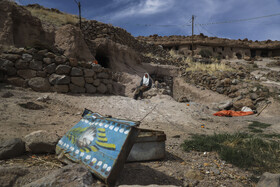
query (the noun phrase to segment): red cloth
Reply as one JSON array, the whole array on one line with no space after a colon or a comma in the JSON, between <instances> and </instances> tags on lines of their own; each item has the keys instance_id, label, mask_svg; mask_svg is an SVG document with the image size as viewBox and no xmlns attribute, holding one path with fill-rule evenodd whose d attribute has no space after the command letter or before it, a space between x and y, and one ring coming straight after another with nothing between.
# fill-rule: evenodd
<instances>
[{"instance_id":1,"label":"red cloth","mask_svg":"<svg viewBox=\"0 0 280 187\"><path fill-rule=\"evenodd\" d=\"M237 111L227 110L222 110L224 111L220 111L213 114L213 115L218 116L245 116L254 114L255 113L250 111L250 112Z\"/></svg>"}]
</instances>

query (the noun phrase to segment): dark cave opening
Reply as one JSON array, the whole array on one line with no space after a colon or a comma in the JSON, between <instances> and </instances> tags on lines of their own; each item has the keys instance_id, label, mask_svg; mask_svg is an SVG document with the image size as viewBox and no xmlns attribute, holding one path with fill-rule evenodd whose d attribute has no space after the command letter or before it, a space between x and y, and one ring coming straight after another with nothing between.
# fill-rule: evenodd
<instances>
[{"instance_id":1,"label":"dark cave opening","mask_svg":"<svg viewBox=\"0 0 280 187\"><path fill-rule=\"evenodd\" d=\"M110 62L110 60L108 56L101 52L97 52L95 57L98 62L98 65L99 63L102 67L106 68L110 68L111 67Z\"/></svg>"}]
</instances>

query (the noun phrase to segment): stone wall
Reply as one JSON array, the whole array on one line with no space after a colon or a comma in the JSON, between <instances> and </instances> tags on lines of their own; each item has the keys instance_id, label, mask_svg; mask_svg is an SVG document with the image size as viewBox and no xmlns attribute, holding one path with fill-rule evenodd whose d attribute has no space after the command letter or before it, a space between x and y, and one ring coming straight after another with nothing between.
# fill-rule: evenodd
<instances>
[{"instance_id":1,"label":"stone wall","mask_svg":"<svg viewBox=\"0 0 280 187\"><path fill-rule=\"evenodd\" d=\"M79 61L73 58L67 58L60 54L51 52L46 49L44 50L17 48L13 48L4 51L0 56L0 70L5 73L5 81L14 85L24 87L29 87L36 91L42 92L79 93L86 93L93 94L97 93L104 94L108 94L112 93L112 74L110 70L103 68L99 65L93 64L91 62Z\"/></svg>"},{"instance_id":2,"label":"stone wall","mask_svg":"<svg viewBox=\"0 0 280 187\"><path fill-rule=\"evenodd\" d=\"M246 69L241 66L237 67L236 71L223 72L219 72L215 74L210 74L206 72L200 71L202 72L194 71L196 72L188 71L182 75L186 82L190 83L199 87L204 87L208 89L219 93L220 94L226 95L236 100L237 104L234 108L236 110L241 110L242 106L247 106L253 109L255 109L257 105L260 101L266 100L271 94L268 88L259 84L259 83L255 81L255 77L249 74ZM174 99L178 99L178 93L176 98Z\"/></svg>"}]
</instances>

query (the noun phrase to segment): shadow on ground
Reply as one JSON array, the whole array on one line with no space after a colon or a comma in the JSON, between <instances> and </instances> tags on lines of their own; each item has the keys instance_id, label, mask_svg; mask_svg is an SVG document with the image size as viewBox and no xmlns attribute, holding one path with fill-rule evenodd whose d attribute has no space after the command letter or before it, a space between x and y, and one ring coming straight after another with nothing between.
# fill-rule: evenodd
<instances>
[{"instance_id":1,"label":"shadow on ground","mask_svg":"<svg viewBox=\"0 0 280 187\"><path fill-rule=\"evenodd\" d=\"M173 185L182 186L183 182L156 170L153 169L140 163L126 163L124 169L121 174L118 181L118 185L148 185L152 184L163 185Z\"/></svg>"}]
</instances>

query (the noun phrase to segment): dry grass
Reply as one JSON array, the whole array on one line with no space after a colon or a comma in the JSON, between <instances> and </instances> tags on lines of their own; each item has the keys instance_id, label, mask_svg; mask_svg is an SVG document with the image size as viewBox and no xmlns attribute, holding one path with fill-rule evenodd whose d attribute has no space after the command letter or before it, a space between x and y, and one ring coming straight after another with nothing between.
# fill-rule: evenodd
<instances>
[{"instance_id":1,"label":"dry grass","mask_svg":"<svg viewBox=\"0 0 280 187\"><path fill-rule=\"evenodd\" d=\"M159 56L157 56L151 53L147 53L143 54L144 56L155 59L160 60L164 60L164 58Z\"/></svg>"},{"instance_id":2,"label":"dry grass","mask_svg":"<svg viewBox=\"0 0 280 187\"><path fill-rule=\"evenodd\" d=\"M170 50L169 53L171 57L176 58L186 58L184 56L179 54L173 50Z\"/></svg>"},{"instance_id":3,"label":"dry grass","mask_svg":"<svg viewBox=\"0 0 280 187\"><path fill-rule=\"evenodd\" d=\"M55 26L61 26L67 24L74 24L78 23L79 20L77 16L69 14L63 14L46 10L42 9L32 8L26 7L31 13L33 16L38 18L43 22L47 22Z\"/></svg>"},{"instance_id":4,"label":"dry grass","mask_svg":"<svg viewBox=\"0 0 280 187\"><path fill-rule=\"evenodd\" d=\"M194 150L202 152L207 151L215 151L219 154L222 159L239 167L248 169L258 173L269 172L278 173L280 164L279 160L280 152L280 147L278 141L266 139L259 136L257 137L251 134L241 133L237 133L233 134L225 134L203 135L192 135L191 139L185 140L182 146L184 150L188 152Z\"/></svg>"},{"instance_id":5,"label":"dry grass","mask_svg":"<svg viewBox=\"0 0 280 187\"><path fill-rule=\"evenodd\" d=\"M189 67L185 69L187 70L185 71L204 71L209 73L210 74L214 74L215 72L222 71L235 71L235 70L228 66L222 63L216 62L215 62L211 64L205 64L197 62L192 62L191 59L187 58L189 59L184 60L188 63Z\"/></svg>"}]
</instances>

